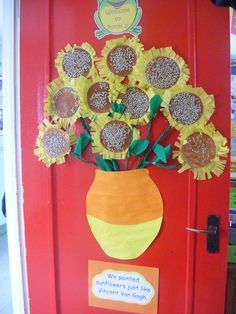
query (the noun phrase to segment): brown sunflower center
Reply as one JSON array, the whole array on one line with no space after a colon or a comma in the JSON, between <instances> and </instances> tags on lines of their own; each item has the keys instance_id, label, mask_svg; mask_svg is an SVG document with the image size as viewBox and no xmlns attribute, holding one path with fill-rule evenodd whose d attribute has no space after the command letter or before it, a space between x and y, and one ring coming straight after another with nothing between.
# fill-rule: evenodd
<instances>
[{"instance_id":1,"label":"brown sunflower center","mask_svg":"<svg viewBox=\"0 0 236 314\"><path fill-rule=\"evenodd\" d=\"M185 125L190 125L196 122L202 115L203 110L203 106L200 98L192 93L183 92L178 94L173 97L172 98L169 105L169 110L171 115L173 119Z\"/></svg>"},{"instance_id":2,"label":"brown sunflower center","mask_svg":"<svg viewBox=\"0 0 236 314\"><path fill-rule=\"evenodd\" d=\"M183 159L189 164L191 168L200 168L208 165L215 156L216 154L216 147L215 143L211 137L209 135L202 133L202 134L198 132L187 137L186 142L187 140L187 143L183 145L182 149Z\"/></svg>"},{"instance_id":3,"label":"brown sunflower center","mask_svg":"<svg viewBox=\"0 0 236 314\"><path fill-rule=\"evenodd\" d=\"M152 60L147 64L146 71L145 70L146 77L149 83L155 87L161 89L166 89L176 84L180 77L180 70L177 63L172 59L167 57L157 57Z\"/></svg>"},{"instance_id":4,"label":"brown sunflower center","mask_svg":"<svg viewBox=\"0 0 236 314\"><path fill-rule=\"evenodd\" d=\"M108 150L112 152L120 152L125 151L128 147L130 141L131 135L131 130L129 126L129 125L122 121L115 120L105 124L100 134L100 140L103 146Z\"/></svg>"},{"instance_id":5,"label":"brown sunflower center","mask_svg":"<svg viewBox=\"0 0 236 314\"><path fill-rule=\"evenodd\" d=\"M73 89L68 87L65 87L61 89L54 95L53 100L53 104L52 109L53 111L58 117L63 118L67 118L73 116L76 112L78 110L79 106L78 96L75 95Z\"/></svg>"},{"instance_id":6,"label":"brown sunflower center","mask_svg":"<svg viewBox=\"0 0 236 314\"><path fill-rule=\"evenodd\" d=\"M125 45L119 45L121 46L114 47L109 53L107 57L107 64L111 72L115 74L120 76L124 76L128 75L132 72L134 64L135 66L137 59L137 58L136 54L133 48L130 47Z\"/></svg>"},{"instance_id":7,"label":"brown sunflower center","mask_svg":"<svg viewBox=\"0 0 236 314\"><path fill-rule=\"evenodd\" d=\"M59 129L54 128L50 128L52 129L47 130L43 137L42 141L44 150L47 155L52 158L56 158L62 156L63 156L68 152L70 145L70 139L68 134L64 131Z\"/></svg>"},{"instance_id":8,"label":"brown sunflower center","mask_svg":"<svg viewBox=\"0 0 236 314\"><path fill-rule=\"evenodd\" d=\"M149 105L149 99L146 93L139 88L135 87L130 87L125 94L121 95L122 105L123 103L126 107L126 108L125 112L130 113L132 117L136 119L141 117L148 111Z\"/></svg>"},{"instance_id":9,"label":"brown sunflower center","mask_svg":"<svg viewBox=\"0 0 236 314\"><path fill-rule=\"evenodd\" d=\"M63 69L68 76L72 78L76 78L82 75L87 75L91 68L92 64L92 62L90 54L85 50L81 48L76 48L71 51L67 52L64 57L62 63Z\"/></svg>"},{"instance_id":10,"label":"brown sunflower center","mask_svg":"<svg viewBox=\"0 0 236 314\"><path fill-rule=\"evenodd\" d=\"M88 105L91 110L95 112L102 113L107 112L109 111L111 107L111 103L109 100L109 92L110 88L109 83L105 82L97 82L90 87L88 91L87 96Z\"/></svg>"}]
</instances>

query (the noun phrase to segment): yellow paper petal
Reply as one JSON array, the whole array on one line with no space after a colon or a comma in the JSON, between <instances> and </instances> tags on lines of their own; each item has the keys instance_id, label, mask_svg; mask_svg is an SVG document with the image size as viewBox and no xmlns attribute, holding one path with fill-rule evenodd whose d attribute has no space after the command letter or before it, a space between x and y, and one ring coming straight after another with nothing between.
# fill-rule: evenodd
<instances>
[{"instance_id":1,"label":"yellow paper petal","mask_svg":"<svg viewBox=\"0 0 236 314\"><path fill-rule=\"evenodd\" d=\"M91 120L94 120L101 115L108 114L111 112L112 103L116 101L121 89L122 89L122 85L118 83L112 83L107 80L102 78L98 76L93 76L90 81L84 77L80 77L78 80L78 91L80 96L81 104L81 113L83 117L87 117ZM103 112L103 103L101 103L101 106L96 109L95 107L94 109L89 105L88 98L88 93L91 89L93 87L98 86L96 85L102 86L102 84L110 85L109 86L109 88L108 99L110 103L110 107L105 110L107 111ZM96 95L94 92L94 96L99 97L100 97L100 95ZM105 101L103 97L101 101ZM98 106L99 104L99 98L98 100Z\"/></svg>"},{"instance_id":2,"label":"yellow paper petal","mask_svg":"<svg viewBox=\"0 0 236 314\"><path fill-rule=\"evenodd\" d=\"M198 125L204 125L210 118L213 113L215 108L214 99L213 95L209 95L200 87L195 88L189 85L182 87L176 87L166 91L162 96L163 102L162 104L163 108L162 110L164 115L166 116L171 126L175 127L178 130L191 126ZM176 104L176 112L171 114L170 109L170 104L173 99L177 99ZM175 116L179 118L177 120Z\"/></svg>"},{"instance_id":3,"label":"yellow paper petal","mask_svg":"<svg viewBox=\"0 0 236 314\"><path fill-rule=\"evenodd\" d=\"M108 116L104 115L99 116L99 118L91 123L91 134L93 142L92 143L92 151L95 153L99 153L105 159L116 159L118 160L125 159L127 155L128 150L128 146L125 150L121 151L112 151L105 148L101 141L100 134L106 124L113 121L124 122L130 129L132 133L132 139L131 143L139 138L139 132L136 128L132 127L130 120L128 117L115 113L113 117L112 118Z\"/></svg>"},{"instance_id":4,"label":"yellow paper petal","mask_svg":"<svg viewBox=\"0 0 236 314\"><path fill-rule=\"evenodd\" d=\"M120 103L124 104L127 108L126 112L130 115L131 124L134 125L143 125L148 123L150 119L150 101L151 99L155 94L152 88L145 88L140 85L129 83L131 84L125 85L123 85L118 101ZM148 105L148 106L146 111L141 112L141 116L138 111L143 109L139 108L139 104L142 107L145 103L146 100ZM137 114L137 118L134 117L133 113ZM126 97L128 98L122 98L122 96ZM140 96L141 98L138 97Z\"/></svg>"},{"instance_id":5,"label":"yellow paper petal","mask_svg":"<svg viewBox=\"0 0 236 314\"><path fill-rule=\"evenodd\" d=\"M77 139L73 131L69 130L65 131L61 129L61 123L55 124L51 124L46 118L42 124L38 126L39 132L38 136L36 140L36 144L37 148L34 150L34 154L38 157L38 160L42 161L48 167L52 165L53 163L60 164L65 162L65 156L69 154L71 150L71 146L76 143ZM48 134L53 130L58 131L58 135L53 137L54 138L49 139L48 144L48 148L45 147L45 142L44 137ZM49 151L53 152L53 154L49 155ZM60 151L63 147L64 144L65 149ZM67 140L68 142L68 148L67 145Z\"/></svg>"},{"instance_id":6,"label":"yellow paper petal","mask_svg":"<svg viewBox=\"0 0 236 314\"><path fill-rule=\"evenodd\" d=\"M96 57L96 53L94 49L91 45L86 42L85 42L80 46L79 46L75 44L72 46L68 43L65 48L59 52L55 61L55 65L57 69L58 73L60 77L63 81L71 81L71 79L76 79L82 75L88 77L92 76L96 72L95 63ZM77 55L73 59L71 56L75 53L78 49L83 51L84 58L88 58L82 61L82 57L79 59ZM64 58L67 58L72 63L72 67L68 67L68 70L65 69L64 63L66 59ZM77 67L74 65L77 63ZM69 55L71 58L69 59Z\"/></svg>"},{"instance_id":7,"label":"yellow paper petal","mask_svg":"<svg viewBox=\"0 0 236 314\"><path fill-rule=\"evenodd\" d=\"M74 124L81 115L80 112L80 99L79 95L78 84L76 80L71 80L69 84L68 80L65 84L60 78L58 78L49 83L47 87L48 91L48 97L44 100L45 106L44 105L45 115L48 119L50 116L54 122L59 121L60 125L65 128ZM61 95L63 96L63 92L66 96L61 102L61 109L56 107L56 103L55 98ZM74 106L71 105L74 103Z\"/></svg>"},{"instance_id":8,"label":"yellow paper petal","mask_svg":"<svg viewBox=\"0 0 236 314\"><path fill-rule=\"evenodd\" d=\"M159 48L161 49L152 48L141 55L139 63L135 66L134 71L134 75L138 81L142 83L144 86L151 87L155 90L154 91L161 95L168 89L176 86L181 87L185 85L189 78L189 69L182 58L175 53L171 46L166 48ZM152 68L153 78L151 82L147 75L147 68ZM158 61L156 64L156 59ZM157 77L158 79L156 83Z\"/></svg>"},{"instance_id":9,"label":"yellow paper petal","mask_svg":"<svg viewBox=\"0 0 236 314\"><path fill-rule=\"evenodd\" d=\"M173 151L173 157L178 159L178 160L182 165L181 169L178 172L180 173L188 169L192 170L194 174L194 179L201 180L212 179L212 173L216 175L216 176L220 176L224 170L227 161L222 158L226 158L229 151L228 147L226 146L227 140L225 137L223 137L219 131L216 131L214 125L211 123L205 126L203 125L197 125L191 126L187 128L183 128L180 132L180 135L177 142L174 145L180 149ZM187 143L187 137L196 133L208 135L213 141L215 145L215 154L214 156L207 165L200 167L196 167L192 168L191 166L184 157L182 150L183 146Z\"/></svg>"},{"instance_id":10,"label":"yellow paper petal","mask_svg":"<svg viewBox=\"0 0 236 314\"><path fill-rule=\"evenodd\" d=\"M113 49L120 46L126 46L131 47L134 51L136 55L136 65L139 64L140 57L142 53L143 49L143 45L140 42L138 37L136 37L128 38L124 36L119 38L106 41L106 44L101 53L102 57L98 58L97 66L100 76L112 82L121 82L126 77L117 75L109 69L108 65L107 64L107 58L112 49ZM133 74L133 70L128 76L129 79L133 80L132 78Z\"/></svg>"}]
</instances>

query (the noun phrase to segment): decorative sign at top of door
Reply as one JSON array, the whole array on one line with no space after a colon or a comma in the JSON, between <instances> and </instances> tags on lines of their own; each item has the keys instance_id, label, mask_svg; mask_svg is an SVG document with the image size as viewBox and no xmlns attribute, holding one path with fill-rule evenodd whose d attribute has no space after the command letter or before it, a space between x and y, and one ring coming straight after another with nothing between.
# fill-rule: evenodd
<instances>
[{"instance_id":1,"label":"decorative sign at top of door","mask_svg":"<svg viewBox=\"0 0 236 314\"><path fill-rule=\"evenodd\" d=\"M95 36L100 39L107 35L112 34L117 35L127 33L137 36L142 32L142 26L137 26L142 16L142 10L138 4L138 0L98 0L98 8L94 15L94 19L96 24L98 28L95 32Z\"/></svg>"},{"instance_id":2,"label":"decorative sign at top of door","mask_svg":"<svg viewBox=\"0 0 236 314\"><path fill-rule=\"evenodd\" d=\"M131 259L140 256L148 247L156 237L161 227L163 214L163 203L161 195L155 183L150 179L147 167L159 167L169 169L179 168L180 173L188 169L192 170L196 180L212 179L212 174L219 176L224 170L228 150L225 139L209 120L215 109L214 95L210 95L201 87L193 87L187 84L190 74L188 65L171 47L146 50L138 37L128 38L124 36L106 42L99 58L95 50L89 43L69 45L59 52L55 62L59 77L48 84L48 96L44 103L45 119L39 126L39 133L36 143L35 155L47 166L64 163L66 155L72 153L78 160L98 167L94 181L88 193L86 201L88 222L93 233L104 252L109 256L120 259ZM161 117L161 113L170 124L155 140L151 135L156 117ZM168 133L175 129L180 133L172 154L172 144L163 145L163 139L168 137ZM79 134L77 124L84 130ZM93 152L96 159L91 160Z\"/></svg>"}]
</instances>

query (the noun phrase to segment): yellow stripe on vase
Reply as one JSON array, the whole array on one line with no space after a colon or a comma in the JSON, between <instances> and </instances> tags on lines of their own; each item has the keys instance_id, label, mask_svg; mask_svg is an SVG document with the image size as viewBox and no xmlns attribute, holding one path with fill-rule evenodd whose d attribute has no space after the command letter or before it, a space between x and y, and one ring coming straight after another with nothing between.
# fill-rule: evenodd
<instances>
[{"instance_id":1,"label":"yellow stripe on vase","mask_svg":"<svg viewBox=\"0 0 236 314\"><path fill-rule=\"evenodd\" d=\"M162 221L162 217L147 222L136 224L124 225L108 223L94 217L95 216L87 215L88 221L92 232L94 236L100 245L103 250L108 256L119 259L125 260L137 258L139 256L146 250L156 237L159 232L161 225Z\"/></svg>"}]
</instances>

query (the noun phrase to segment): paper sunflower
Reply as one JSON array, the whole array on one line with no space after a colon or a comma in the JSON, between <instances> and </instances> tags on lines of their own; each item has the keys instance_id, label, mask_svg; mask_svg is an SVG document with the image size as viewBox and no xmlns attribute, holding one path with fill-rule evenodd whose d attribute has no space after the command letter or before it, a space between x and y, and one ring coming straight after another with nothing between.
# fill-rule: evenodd
<instances>
[{"instance_id":1,"label":"paper sunflower","mask_svg":"<svg viewBox=\"0 0 236 314\"><path fill-rule=\"evenodd\" d=\"M118 114L114 114L113 118L106 116L101 116L95 121L91 123L91 135L93 140L92 149L93 153L99 153L105 159L125 159L127 154L129 145L135 140L139 138L139 134L138 130L132 127L129 120L125 116L121 116Z\"/></svg>"},{"instance_id":2,"label":"paper sunflower","mask_svg":"<svg viewBox=\"0 0 236 314\"><path fill-rule=\"evenodd\" d=\"M173 158L177 157L179 162L183 165L179 172L180 173L188 169L192 170L194 174L194 179L203 180L212 178L211 172L217 176L221 175L224 169L226 161L221 158L227 157L228 149L226 145L227 141L226 138L221 135L219 131L216 131L214 125L211 123L205 127L201 126L195 126L191 128L186 129L182 129L181 134L180 132L179 142L174 144L180 149L178 151L174 151Z\"/></svg>"},{"instance_id":3,"label":"paper sunflower","mask_svg":"<svg viewBox=\"0 0 236 314\"><path fill-rule=\"evenodd\" d=\"M106 41L106 45L102 51L102 57L97 60L99 60L97 64L100 76L107 79L112 82L117 81L121 82L127 75L131 80L133 73L133 67L139 63L140 56L143 50L143 45L139 41L138 37L127 38L124 36L119 38Z\"/></svg>"},{"instance_id":4,"label":"paper sunflower","mask_svg":"<svg viewBox=\"0 0 236 314\"><path fill-rule=\"evenodd\" d=\"M38 128L39 132L38 136L36 140L36 145L38 147L34 150L34 154L38 157L38 159L45 163L48 168L51 164L55 163L57 164L61 164L65 162L65 155L70 154L71 146L75 144L77 140L75 134L71 131L66 131L62 130L60 124L55 125L51 124L48 120L45 119L43 124L40 124Z\"/></svg>"},{"instance_id":5,"label":"paper sunflower","mask_svg":"<svg viewBox=\"0 0 236 314\"><path fill-rule=\"evenodd\" d=\"M176 87L166 91L162 97L163 101L162 106L164 107L162 110L164 114L167 118L171 126L175 127L178 131L179 130L184 127L192 126L198 124L205 124L209 119L213 113L215 108L213 95L208 95L201 87L195 88L189 85L179 88Z\"/></svg>"},{"instance_id":6,"label":"paper sunflower","mask_svg":"<svg viewBox=\"0 0 236 314\"><path fill-rule=\"evenodd\" d=\"M57 69L59 75L63 81L69 80L71 79L75 79L81 76L85 76L89 77L94 73L95 69L94 63L96 54L94 48L89 44L85 42L80 47L75 44L72 46L67 44L65 48L59 52L55 61L55 65Z\"/></svg>"},{"instance_id":7,"label":"paper sunflower","mask_svg":"<svg viewBox=\"0 0 236 314\"><path fill-rule=\"evenodd\" d=\"M49 83L47 89L48 87L48 97L45 101L45 107L46 117L51 116L53 121L59 121L62 127L66 128L70 125L73 125L81 115L80 114L80 101L78 93L78 83L74 80L70 82L74 84L63 83L63 81L59 78Z\"/></svg>"},{"instance_id":8,"label":"paper sunflower","mask_svg":"<svg viewBox=\"0 0 236 314\"><path fill-rule=\"evenodd\" d=\"M141 55L140 61L136 66L134 70L134 75L136 75L138 81L148 86L151 86L157 93L162 95L164 91L172 87L177 86L181 87L185 85L189 78L189 68L185 63L183 59L174 52L170 46L166 48L159 48L161 49L152 48Z\"/></svg>"},{"instance_id":9,"label":"paper sunflower","mask_svg":"<svg viewBox=\"0 0 236 314\"><path fill-rule=\"evenodd\" d=\"M128 84L130 85L123 85L123 88L119 96L119 102L126 106L125 114L129 115L131 120L131 124L136 125L143 125L149 122L150 114L150 99L155 95L154 91L150 88L144 88L140 86L136 85Z\"/></svg>"},{"instance_id":10,"label":"paper sunflower","mask_svg":"<svg viewBox=\"0 0 236 314\"><path fill-rule=\"evenodd\" d=\"M107 80L103 79L98 76L92 78L92 80L88 80L87 78L83 77L79 78L78 83L78 87L81 103L81 113L83 117L87 117L92 120L96 119L100 115L107 114L111 111L112 103L116 101L119 92L122 88L121 84L117 83L116 84L112 83Z\"/></svg>"}]
</instances>

